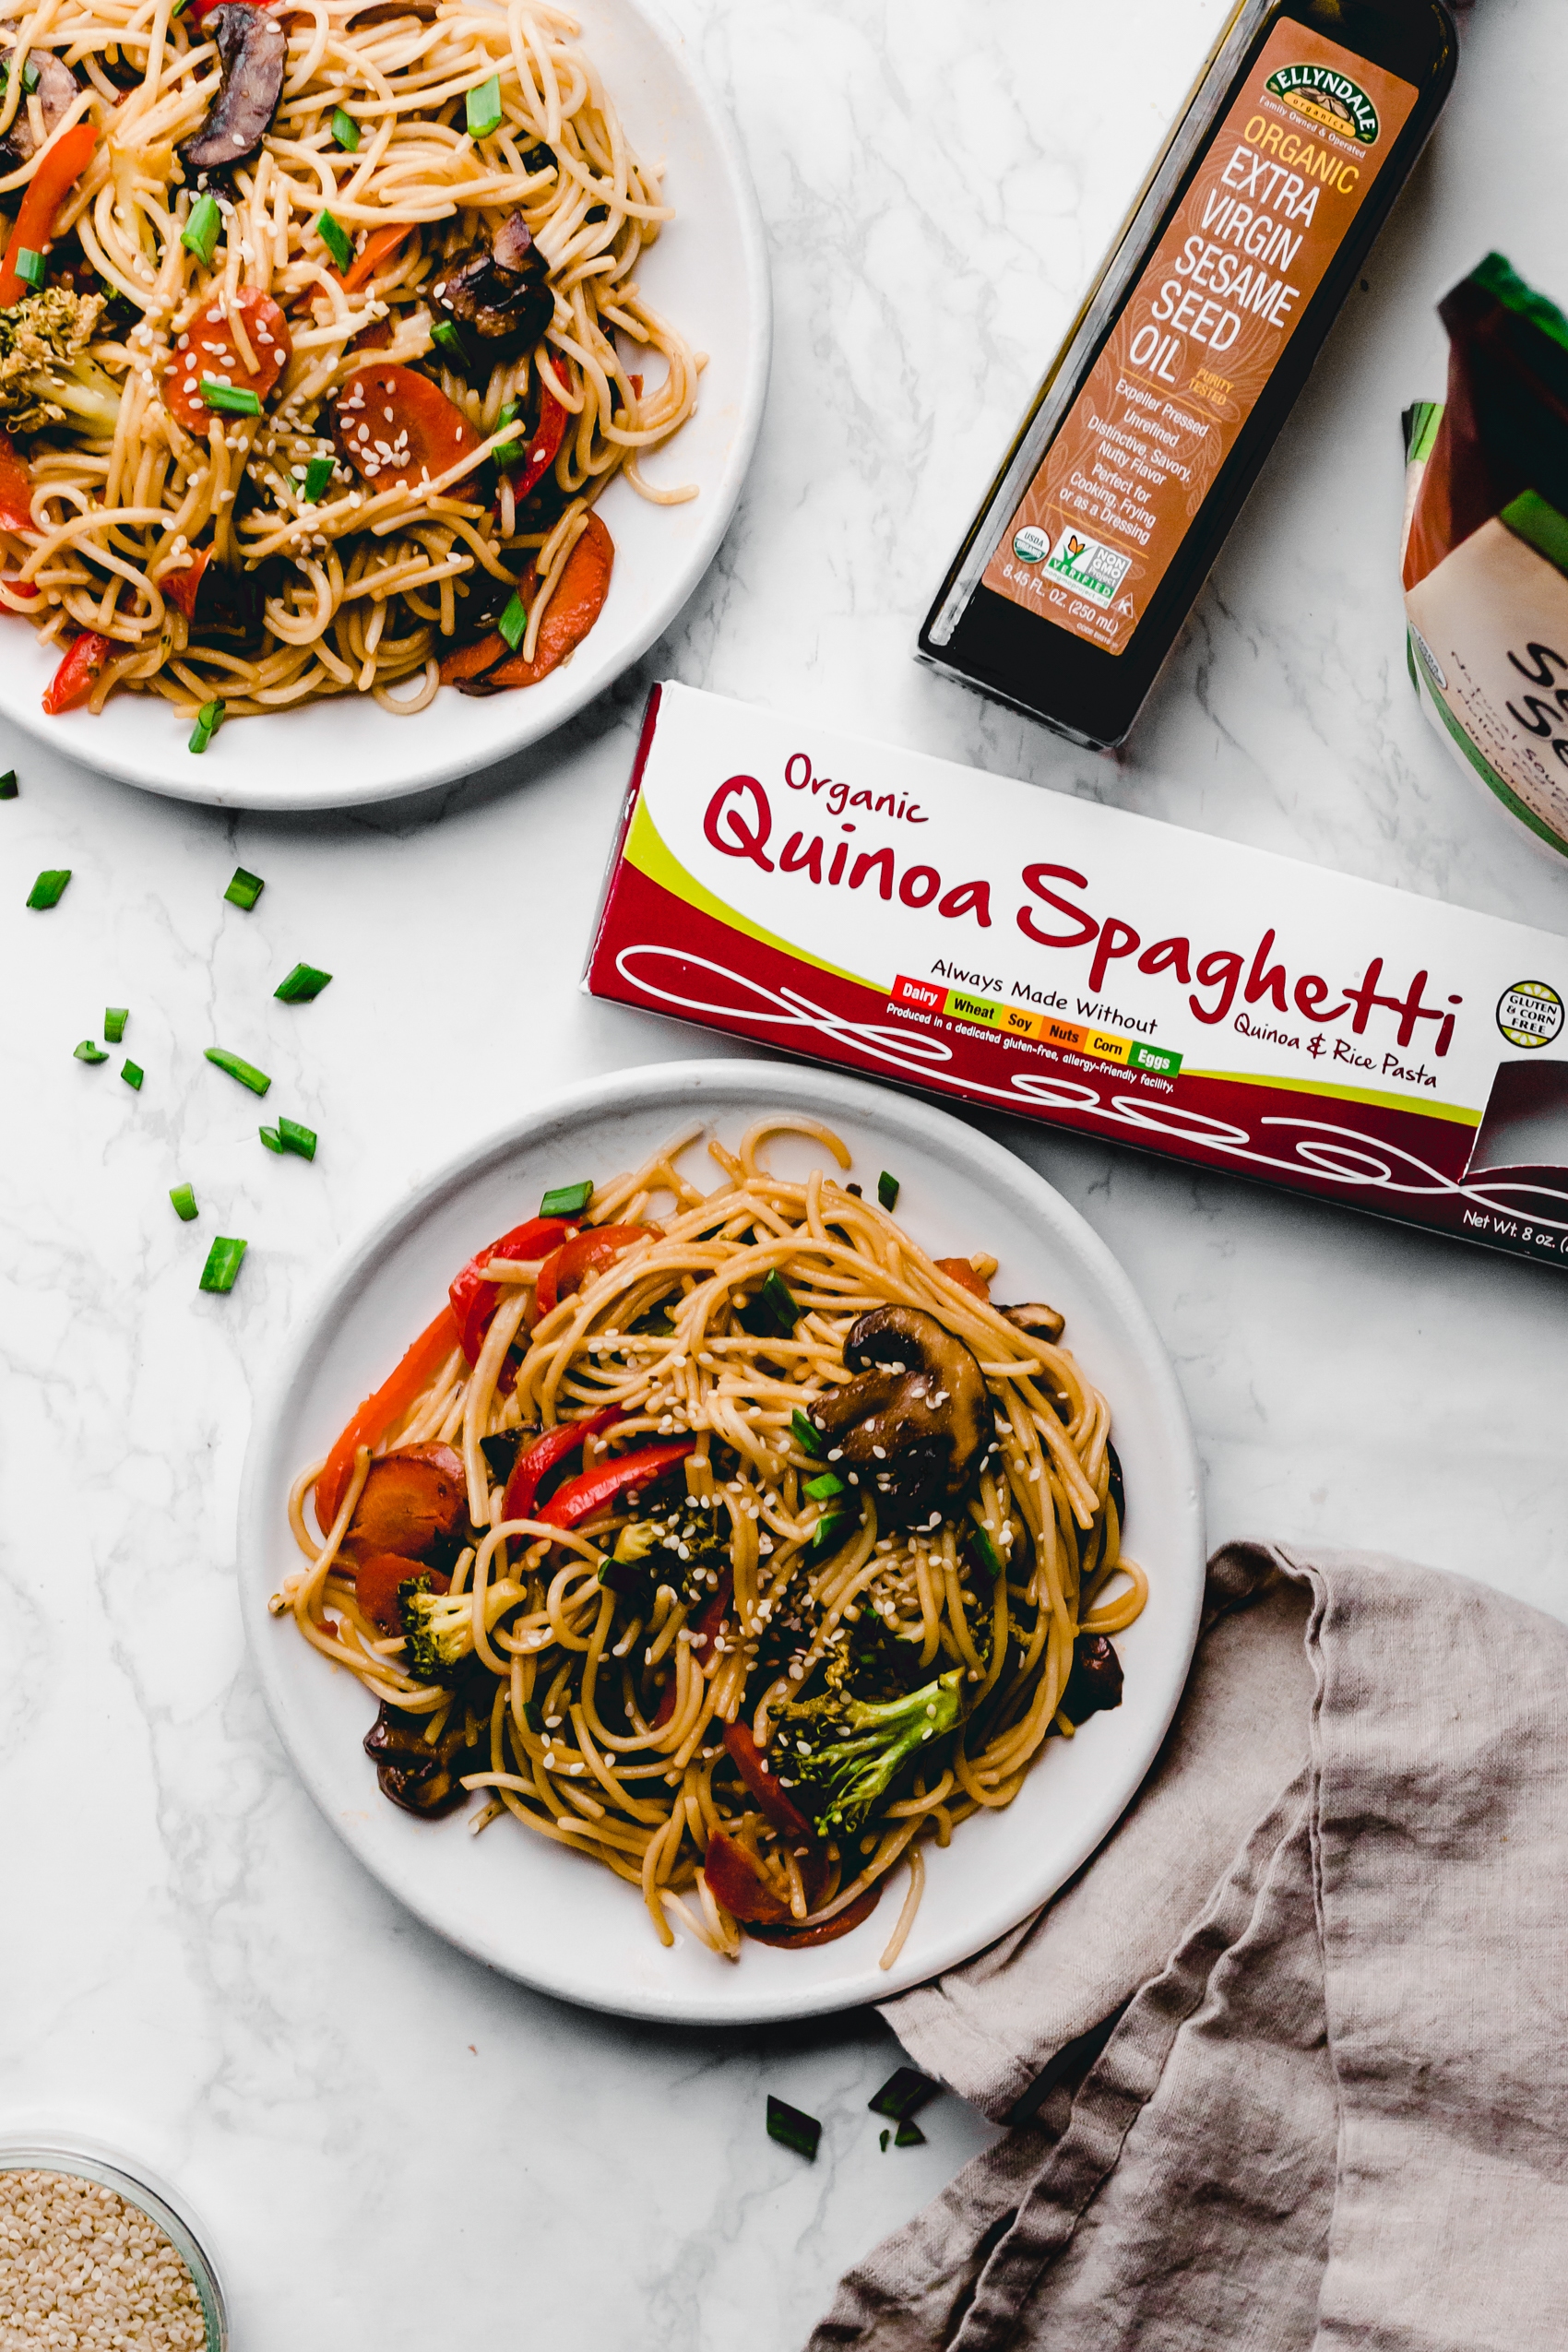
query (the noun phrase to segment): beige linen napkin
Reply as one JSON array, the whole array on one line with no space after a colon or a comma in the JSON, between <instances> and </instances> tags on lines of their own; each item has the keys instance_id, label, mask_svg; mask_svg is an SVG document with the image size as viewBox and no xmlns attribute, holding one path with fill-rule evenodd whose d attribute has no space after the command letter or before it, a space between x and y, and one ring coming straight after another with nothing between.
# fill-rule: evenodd
<instances>
[{"instance_id":1,"label":"beige linen napkin","mask_svg":"<svg viewBox=\"0 0 1568 2352\"><path fill-rule=\"evenodd\" d=\"M887 2005L885 2013L918 2063L1014 2128L845 2280L811 2352L1206 2351L1230 2346L1297 2352L1527 2352L1568 2340L1568 1627L1489 1588L1384 1558L1230 1545L1211 1561L1206 1627L1181 1713L1154 1771L1110 1841L1045 1912L973 1963Z\"/></svg>"}]
</instances>

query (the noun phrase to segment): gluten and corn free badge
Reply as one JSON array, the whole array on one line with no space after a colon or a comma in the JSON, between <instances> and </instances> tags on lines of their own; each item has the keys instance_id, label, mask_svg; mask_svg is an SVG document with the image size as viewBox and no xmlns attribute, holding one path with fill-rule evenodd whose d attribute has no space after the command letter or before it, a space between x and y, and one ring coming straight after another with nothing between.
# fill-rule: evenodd
<instances>
[{"instance_id":1,"label":"gluten and corn free badge","mask_svg":"<svg viewBox=\"0 0 1568 2352\"><path fill-rule=\"evenodd\" d=\"M651 695L585 983L591 992L924 1091L1091 1134L1560 1265L1568 1265L1568 942L1555 935L668 683Z\"/></svg>"}]
</instances>

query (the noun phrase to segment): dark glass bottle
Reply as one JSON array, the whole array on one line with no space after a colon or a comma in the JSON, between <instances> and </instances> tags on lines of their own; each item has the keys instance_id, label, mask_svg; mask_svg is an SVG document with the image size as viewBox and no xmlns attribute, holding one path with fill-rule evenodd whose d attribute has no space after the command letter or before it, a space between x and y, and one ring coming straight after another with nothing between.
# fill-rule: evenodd
<instances>
[{"instance_id":1,"label":"dark glass bottle","mask_svg":"<svg viewBox=\"0 0 1568 2352\"><path fill-rule=\"evenodd\" d=\"M1242 0L1057 356L920 631L919 654L942 670L1097 749L1124 739L1451 89L1457 56L1454 24L1442 0Z\"/></svg>"}]
</instances>

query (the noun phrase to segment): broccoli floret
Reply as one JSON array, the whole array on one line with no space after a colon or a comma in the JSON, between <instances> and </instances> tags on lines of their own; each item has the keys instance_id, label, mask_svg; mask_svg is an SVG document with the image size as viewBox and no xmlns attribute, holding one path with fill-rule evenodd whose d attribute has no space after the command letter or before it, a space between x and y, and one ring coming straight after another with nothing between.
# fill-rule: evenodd
<instances>
[{"instance_id":1,"label":"broccoli floret","mask_svg":"<svg viewBox=\"0 0 1568 2352\"><path fill-rule=\"evenodd\" d=\"M907 1695L882 1703L848 1698L831 1693L787 1705L777 1717L776 1743L779 1779L822 1835L853 1835L863 1826L873 1806L887 1793L899 1768L921 1745L953 1729L959 1719L962 1669L956 1669Z\"/></svg>"},{"instance_id":2,"label":"broccoli floret","mask_svg":"<svg viewBox=\"0 0 1568 2352\"><path fill-rule=\"evenodd\" d=\"M47 287L0 312L0 426L23 435L68 422L89 437L106 438L114 434L120 408L120 388L87 350L104 307L102 296L79 294L64 285Z\"/></svg>"},{"instance_id":3,"label":"broccoli floret","mask_svg":"<svg viewBox=\"0 0 1568 2352\"><path fill-rule=\"evenodd\" d=\"M407 1645L406 1660L409 1670L421 1681L449 1682L473 1649L471 1598L468 1595L451 1596L434 1593L428 1574L405 1580L398 1587L398 1603Z\"/></svg>"}]
</instances>

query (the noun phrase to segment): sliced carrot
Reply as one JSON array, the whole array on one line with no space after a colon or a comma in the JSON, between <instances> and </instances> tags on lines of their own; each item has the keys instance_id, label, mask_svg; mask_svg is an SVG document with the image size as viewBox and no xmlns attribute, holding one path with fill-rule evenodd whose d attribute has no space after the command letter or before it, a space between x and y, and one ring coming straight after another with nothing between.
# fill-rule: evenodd
<instances>
[{"instance_id":1,"label":"sliced carrot","mask_svg":"<svg viewBox=\"0 0 1568 2352\"><path fill-rule=\"evenodd\" d=\"M9 436L0 431L0 529L19 531L34 529L30 510L31 481L28 467L17 452Z\"/></svg>"},{"instance_id":2,"label":"sliced carrot","mask_svg":"<svg viewBox=\"0 0 1568 2352\"><path fill-rule=\"evenodd\" d=\"M588 513L586 529L573 549L540 625L533 659L526 660L519 655L505 660L469 684L467 691L482 693L533 684L550 673L583 641L597 621L608 595L614 557L613 540L597 513Z\"/></svg>"},{"instance_id":3,"label":"sliced carrot","mask_svg":"<svg viewBox=\"0 0 1568 2352\"><path fill-rule=\"evenodd\" d=\"M790 1907L774 1892L747 1849L721 1829L711 1830L703 1866L704 1876L715 1899L736 1919L776 1925L787 1924L791 1918Z\"/></svg>"},{"instance_id":4,"label":"sliced carrot","mask_svg":"<svg viewBox=\"0 0 1568 2352\"><path fill-rule=\"evenodd\" d=\"M435 479L481 444L466 418L430 378L401 363L373 361L357 370L345 382L333 410L333 427L341 453L374 491L417 485L422 478Z\"/></svg>"},{"instance_id":5,"label":"sliced carrot","mask_svg":"<svg viewBox=\"0 0 1568 2352\"><path fill-rule=\"evenodd\" d=\"M204 440L218 411L209 407L200 388L204 377L252 393L264 404L291 355L292 347L282 311L271 298L254 288L243 288L231 300L232 309L238 310L257 364L253 372L243 360L225 310L217 300L196 317L180 339L163 377L162 397L165 408L186 431Z\"/></svg>"},{"instance_id":6,"label":"sliced carrot","mask_svg":"<svg viewBox=\"0 0 1568 2352\"><path fill-rule=\"evenodd\" d=\"M869 1918L879 1903L885 1881L878 1880L852 1903L826 1922L798 1928L746 1921L746 1932L760 1941L790 1949L807 1949L831 1942L852 1931Z\"/></svg>"},{"instance_id":7,"label":"sliced carrot","mask_svg":"<svg viewBox=\"0 0 1568 2352\"><path fill-rule=\"evenodd\" d=\"M346 291L351 291L371 279L382 264L391 256L412 232L418 224L413 222L389 223L372 232L346 273L334 272L339 279Z\"/></svg>"},{"instance_id":8,"label":"sliced carrot","mask_svg":"<svg viewBox=\"0 0 1568 2352\"><path fill-rule=\"evenodd\" d=\"M445 1595L449 1589L449 1578L418 1560L385 1552L374 1555L359 1564L355 1577L356 1597L362 1611L384 1637L392 1638L403 1633L398 1596L402 1583L426 1577L433 1592Z\"/></svg>"},{"instance_id":9,"label":"sliced carrot","mask_svg":"<svg viewBox=\"0 0 1568 2352\"><path fill-rule=\"evenodd\" d=\"M443 683L454 683L480 676L507 656L510 649L498 632L493 630L471 644L457 647L442 659L440 675Z\"/></svg>"}]
</instances>

